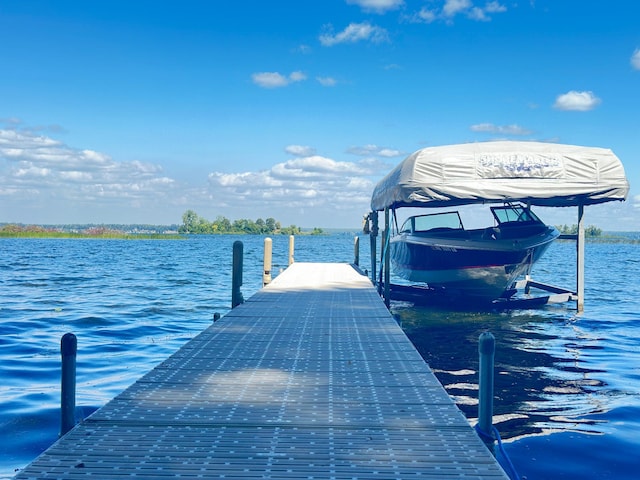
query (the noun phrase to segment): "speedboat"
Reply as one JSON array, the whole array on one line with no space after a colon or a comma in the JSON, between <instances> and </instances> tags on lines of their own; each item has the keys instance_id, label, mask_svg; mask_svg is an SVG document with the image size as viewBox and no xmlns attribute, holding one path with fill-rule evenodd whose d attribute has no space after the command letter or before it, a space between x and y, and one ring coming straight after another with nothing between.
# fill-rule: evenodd
<instances>
[{"instance_id":1,"label":"speedboat","mask_svg":"<svg viewBox=\"0 0 640 480\"><path fill-rule=\"evenodd\" d=\"M404 223L397 234L390 238L390 261L395 274L407 281L425 283L431 289L448 296L464 296L470 301L489 301L512 296L515 292L512 286L517 278L530 272L532 266L560 234L555 227L546 225L525 205L508 203L502 206L490 207L494 220L494 226L476 229L465 229L458 211L411 216Z\"/></svg>"}]
</instances>

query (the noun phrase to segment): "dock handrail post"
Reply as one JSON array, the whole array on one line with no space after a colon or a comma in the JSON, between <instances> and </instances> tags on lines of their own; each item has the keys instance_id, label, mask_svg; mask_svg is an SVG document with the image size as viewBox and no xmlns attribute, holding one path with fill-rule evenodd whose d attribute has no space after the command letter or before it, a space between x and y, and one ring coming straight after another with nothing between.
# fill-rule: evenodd
<instances>
[{"instance_id":1,"label":"dock handrail post","mask_svg":"<svg viewBox=\"0 0 640 480\"><path fill-rule=\"evenodd\" d=\"M359 241L359 236L356 236L354 240L354 265L359 266L360 257L359 252L360 254Z\"/></svg>"},{"instance_id":2,"label":"dock handrail post","mask_svg":"<svg viewBox=\"0 0 640 480\"><path fill-rule=\"evenodd\" d=\"M495 337L489 332L483 332L479 338L479 395L478 418L477 430L486 446L493 452L495 438L493 432L493 407L494 385L494 368L495 346Z\"/></svg>"},{"instance_id":3,"label":"dock handrail post","mask_svg":"<svg viewBox=\"0 0 640 480\"><path fill-rule=\"evenodd\" d=\"M242 276L243 274L243 245L242 241L236 240L233 245L233 254L232 277L232 309L244 302L240 287L242 286L243 280Z\"/></svg>"},{"instance_id":4,"label":"dock handrail post","mask_svg":"<svg viewBox=\"0 0 640 480\"><path fill-rule=\"evenodd\" d=\"M77 337L72 333L65 333L61 339L61 355L62 359L61 376L61 427L60 436L64 435L75 426L76 390L76 368L77 346Z\"/></svg>"},{"instance_id":5,"label":"dock handrail post","mask_svg":"<svg viewBox=\"0 0 640 480\"><path fill-rule=\"evenodd\" d=\"M372 211L369 216L372 223L370 234L371 262L371 279L373 284L376 285L377 274L376 270L377 264L377 252L376 239L379 231L378 226L378 216L377 212Z\"/></svg>"},{"instance_id":6,"label":"dock handrail post","mask_svg":"<svg viewBox=\"0 0 640 480\"><path fill-rule=\"evenodd\" d=\"M272 262L272 239L267 236L264 240L263 268L263 287L271 283L272 277L271 278Z\"/></svg>"},{"instance_id":7,"label":"dock handrail post","mask_svg":"<svg viewBox=\"0 0 640 480\"><path fill-rule=\"evenodd\" d=\"M289 266L293 264L294 262L294 235L290 235L289 238L289 253L288 264Z\"/></svg>"}]
</instances>

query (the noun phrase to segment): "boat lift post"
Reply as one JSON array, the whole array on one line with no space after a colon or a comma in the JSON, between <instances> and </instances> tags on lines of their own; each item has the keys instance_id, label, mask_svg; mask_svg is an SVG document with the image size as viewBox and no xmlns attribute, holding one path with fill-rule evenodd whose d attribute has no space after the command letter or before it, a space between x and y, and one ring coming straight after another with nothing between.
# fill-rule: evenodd
<instances>
[{"instance_id":1,"label":"boat lift post","mask_svg":"<svg viewBox=\"0 0 640 480\"><path fill-rule=\"evenodd\" d=\"M371 254L371 279L373 284L376 285L376 271L377 263L376 252L377 248L376 243L376 239L379 230L378 225L378 215L377 211L372 211L369 215L369 220L371 220L370 240Z\"/></svg>"},{"instance_id":2,"label":"boat lift post","mask_svg":"<svg viewBox=\"0 0 640 480\"><path fill-rule=\"evenodd\" d=\"M585 255L584 248L585 240L584 217L584 205L580 204L578 207L578 227L577 246L576 244L577 252L576 292L577 294L577 312L584 312L584 261Z\"/></svg>"},{"instance_id":3,"label":"boat lift post","mask_svg":"<svg viewBox=\"0 0 640 480\"><path fill-rule=\"evenodd\" d=\"M384 295L383 295L385 304L389 309L390 305L390 244L389 246L390 240L390 212L388 206L385 210L385 236L383 244L383 251L382 255L384 259Z\"/></svg>"}]
</instances>

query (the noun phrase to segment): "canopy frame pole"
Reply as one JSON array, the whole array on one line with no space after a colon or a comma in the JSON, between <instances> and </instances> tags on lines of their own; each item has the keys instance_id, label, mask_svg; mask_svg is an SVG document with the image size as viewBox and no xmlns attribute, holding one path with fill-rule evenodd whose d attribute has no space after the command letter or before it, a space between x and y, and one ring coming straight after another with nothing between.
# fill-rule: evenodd
<instances>
[{"instance_id":1,"label":"canopy frame pole","mask_svg":"<svg viewBox=\"0 0 640 480\"><path fill-rule=\"evenodd\" d=\"M390 212L388 206L385 210L385 233L386 241L385 239L384 271L384 300L385 304L389 309L390 305L390 244L390 230L389 230L391 226L390 221Z\"/></svg>"},{"instance_id":2,"label":"canopy frame pole","mask_svg":"<svg viewBox=\"0 0 640 480\"><path fill-rule=\"evenodd\" d=\"M376 268L377 270L377 246L378 224L378 215L377 211L372 211L369 216L372 223L369 236L370 236L371 264L371 280L374 286L377 282Z\"/></svg>"},{"instance_id":3,"label":"canopy frame pole","mask_svg":"<svg viewBox=\"0 0 640 480\"><path fill-rule=\"evenodd\" d=\"M578 231L576 248L577 250L576 290L577 294L577 312L584 312L584 281L585 269L584 265L585 253L585 239L584 216L584 205L580 204L578 207Z\"/></svg>"}]
</instances>

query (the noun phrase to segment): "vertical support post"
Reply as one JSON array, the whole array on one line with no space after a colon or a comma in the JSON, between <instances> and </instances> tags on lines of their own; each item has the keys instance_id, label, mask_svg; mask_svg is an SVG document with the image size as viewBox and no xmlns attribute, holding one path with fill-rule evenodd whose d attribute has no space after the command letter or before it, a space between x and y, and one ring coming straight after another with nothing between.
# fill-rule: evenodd
<instances>
[{"instance_id":1,"label":"vertical support post","mask_svg":"<svg viewBox=\"0 0 640 480\"><path fill-rule=\"evenodd\" d=\"M271 278L272 262L272 239L268 237L264 239L263 267L263 287L271 283L272 277Z\"/></svg>"},{"instance_id":2,"label":"vertical support post","mask_svg":"<svg viewBox=\"0 0 640 480\"><path fill-rule=\"evenodd\" d=\"M584 312L584 276L585 272L584 267L585 251L584 253L585 245L584 212L584 205L578 205L578 232L576 249L577 247L577 270L576 275L577 291L577 312Z\"/></svg>"},{"instance_id":3,"label":"vertical support post","mask_svg":"<svg viewBox=\"0 0 640 480\"><path fill-rule=\"evenodd\" d=\"M77 346L77 337L72 333L66 333L61 340L61 355L62 359L61 378L61 427L60 436L64 435L75 426L76 388L76 368Z\"/></svg>"},{"instance_id":4,"label":"vertical support post","mask_svg":"<svg viewBox=\"0 0 640 480\"><path fill-rule=\"evenodd\" d=\"M391 225L390 224L390 214L388 206L385 210L385 238L384 247L385 251L384 256L384 296L385 304L389 309L390 305L390 247L389 243L390 238L389 234Z\"/></svg>"},{"instance_id":5,"label":"vertical support post","mask_svg":"<svg viewBox=\"0 0 640 480\"><path fill-rule=\"evenodd\" d=\"M372 211L370 214L370 219L372 223L370 234L371 261L371 279L374 286L377 282L377 275L376 271L377 263L377 247L376 242L378 234L378 216L377 212Z\"/></svg>"},{"instance_id":6,"label":"vertical support post","mask_svg":"<svg viewBox=\"0 0 640 480\"><path fill-rule=\"evenodd\" d=\"M294 262L294 235L290 235L289 238L289 255L288 264L289 266L293 264Z\"/></svg>"},{"instance_id":7,"label":"vertical support post","mask_svg":"<svg viewBox=\"0 0 640 480\"><path fill-rule=\"evenodd\" d=\"M386 240L386 232L383 228L380 243L380 257L379 272L378 277L377 290L380 295L384 297L384 256Z\"/></svg>"},{"instance_id":8,"label":"vertical support post","mask_svg":"<svg viewBox=\"0 0 640 480\"><path fill-rule=\"evenodd\" d=\"M232 278L232 309L244 302L240 287L242 286L243 280L243 242L238 240L233 243L233 255Z\"/></svg>"},{"instance_id":9,"label":"vertical support post","mask_svg":"<svg viewBox=\"0 0 640 480\"><path fill-rule=\"evenodd\" d=\"M359 267L360 257L359 236L356 236L354 240L354 264Z\"/></svg>"},{"instance_id":10,"label":"vertical support post","mask_svg":"<svg viewBox=\"0 0 640 480\"><path fill-rule=\"evenodd\" d=\"M489 332L483 332L479 338L479 392L478 423L477 428L483 441L492 452L493 450L494 439L493 432L493 408L494 386L494 367L495 345L495 337Z\"/></svg>"}]
</instances>

